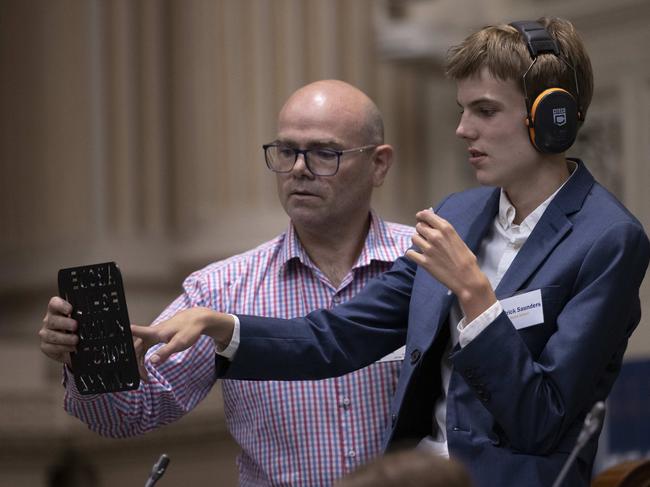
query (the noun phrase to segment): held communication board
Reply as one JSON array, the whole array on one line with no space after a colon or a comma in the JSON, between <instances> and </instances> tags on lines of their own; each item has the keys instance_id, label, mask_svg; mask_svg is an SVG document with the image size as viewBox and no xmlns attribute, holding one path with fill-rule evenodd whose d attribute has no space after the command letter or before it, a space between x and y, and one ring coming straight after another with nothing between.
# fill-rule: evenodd
<instances>
[{"instance_id":1,"label":"held communication board","mask_svg":"<svg viewBox=\"0 0 650 487\"><path fill-rule=\"evenodd\" d=\"M121 275L118 266L113 262L62 269L58 272L59 295L73 306L71 317L77 321L79 341L76 352L71 354L72 368L77 388L81 394L93 394L138 389L140 381Z\"/></svg>"}]
</instances>

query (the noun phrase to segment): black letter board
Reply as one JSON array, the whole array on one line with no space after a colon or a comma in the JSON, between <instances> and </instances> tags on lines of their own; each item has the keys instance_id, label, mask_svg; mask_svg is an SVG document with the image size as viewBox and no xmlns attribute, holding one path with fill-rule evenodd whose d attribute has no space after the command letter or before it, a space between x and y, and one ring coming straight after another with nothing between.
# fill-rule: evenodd
<instances>
[{"instance_id":1,"label":"black letter board","mask_svg":"<svg viewBox=\"0 0 650 487\"><path fill-rule=\"evenodd\" d=\"M72 367L77 388L81 394L93 394L137 389L139 385L139 376L121 274L115 262L109 262L58 270L59 295L73 306L71 317L77 321L79 340L76 353L71 354Z\"/></svg>"}]
</instances>

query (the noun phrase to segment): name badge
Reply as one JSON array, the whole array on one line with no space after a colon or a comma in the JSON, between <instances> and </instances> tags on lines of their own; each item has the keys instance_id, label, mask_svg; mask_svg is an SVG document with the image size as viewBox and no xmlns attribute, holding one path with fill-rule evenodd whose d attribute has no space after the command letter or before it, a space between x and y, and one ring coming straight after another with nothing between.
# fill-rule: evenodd
<instances>
[{"instance_id":1,"label":"name badge","mask_svg":"<svg viewBox=\"0 0 650 487\"><path fill-rule=\"evenodd\" d=\"M540 324L544 322L543 307L542 302L541 289L517 295L504 299L500 300L501 305L516 329L521 329Z\"/></svg>"},{"instance_id":2,"label":"name badge","mask_svg":"<svg viewBox=\"0 0 650 487\"><path fill-rule=\"evenodd\" d=\"M377 363L395 361L400 361L404 359L405 355L405 345L390 353L377 361Z\"/></svg>"}]
</instances>

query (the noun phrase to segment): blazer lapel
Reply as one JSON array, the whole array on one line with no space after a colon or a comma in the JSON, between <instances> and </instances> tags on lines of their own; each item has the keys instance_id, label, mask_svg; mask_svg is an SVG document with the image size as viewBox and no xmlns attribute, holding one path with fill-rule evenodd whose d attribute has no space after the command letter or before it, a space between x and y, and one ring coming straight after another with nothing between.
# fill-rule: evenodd
<instances>
[{"instance_id":1,"label":"blazer lapel","mask_svg":"<svg viewBox=\"0 0 650 487\"><path fill-rule=\"evenodd\" d=\"M458 234L473 253L477 254L481 242L490 228L498 211L500 194L500 189L496 187L485 201L484 205L473 218L468 218L467 214L457 217L455 227Z\"/></svg>"},{"instance_id":2,"label":"blazer lapel","mask_svg":"<svg viewBox=\"0 0 650 487\"><path fill-rule=\"evenodd\" d=\"M455 296L447 293L447 288L437 280L433 278L424 268L418 268L416 282L419 291L413 295L411 303L411 317L409 321L409 341L416 343L424 349L428 349L439 334L442 327L448 316L450 307Z\"/></svg>"},{"instance_id":3,"label":"blazer lapel","mask_svg":"<svg viewBox=\"0 0 650 487\"><path fill-rule=\"evenodd\" d=\"M581 161L576 161L578 166L570 179L551 202L542 216L524 245L517 255L495 291L499 299L511 295L520 289L562 239L573 227L568 215L579 210L594 182L594 179Z\"/></svg>"}]
</instances>

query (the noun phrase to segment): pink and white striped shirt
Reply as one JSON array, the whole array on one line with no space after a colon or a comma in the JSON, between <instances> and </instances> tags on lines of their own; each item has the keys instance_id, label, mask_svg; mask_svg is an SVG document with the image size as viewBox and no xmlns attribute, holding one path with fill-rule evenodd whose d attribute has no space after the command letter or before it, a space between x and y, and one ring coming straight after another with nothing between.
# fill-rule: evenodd
<instances>
[{"instance_id":1,"label":"pink and white striped shirt","mask_svg":"<svg viewBox=\"0 0 650 487\"><path fill-rule=\"evenodd\" d=\"M387 424L390 404L396 385L401 362L398 353L363 369L341 377L317 381L244 381L224 380L222 384L228 428L242 449L238 462L241 485L325 486L380 453L382 433ZM292 226L284 233L252 250L212 264L190 275L184 282L184 292L154 322L160 322L189 307L202 306L229 313L289 318L302 316L315 309L332 307L350 299L373 277L387 269L409 247L414 228L385 222L371 212L371 223L364 247L355 264L336 289L312 262L301 245ZM73 380L66 380L65 409L100 434L115 437L136 435L177 419L197 405L216 382L213 341L206 336L188 350L174 355L163 364L154 367L147 361L150 380L136 391L84 397L76 391Z\"/></svg>"}]
</instances>

